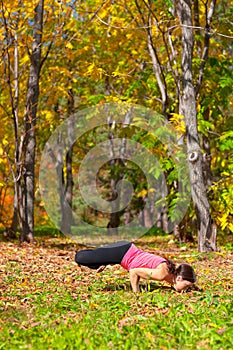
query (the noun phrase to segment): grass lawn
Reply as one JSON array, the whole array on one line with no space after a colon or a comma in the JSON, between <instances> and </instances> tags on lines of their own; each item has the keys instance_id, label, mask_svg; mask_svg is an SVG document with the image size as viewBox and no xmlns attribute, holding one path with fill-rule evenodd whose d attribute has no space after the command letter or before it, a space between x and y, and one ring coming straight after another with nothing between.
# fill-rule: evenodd
<instances>
[{"instance_id":1,"label":"grass lawn","mask_svg":"<svg viewBox=\"0 0 233 350\"><path fill-rule=\"evenodd\" d=\"M19 246L18 242L0 242L0 282L1 286L0 303L0 349L8 350L21 349L61 350L65 349L90 350L124 349L128 350L161 349L204 349L219 350L233 349L233 256L232 245L228 243L228 249L220 247L221 251L217 253L199 254L194 247L180 247L174 243L168 244L169 237L153 237L138 240L137 246L147 251L165 255L177 263L187 262L193 265L198 276L198 285L199 289L180 294L171 289L167 283L141 283L142 293L132 294L127 273L120 266L110 266L101 273L81 271L74 261L75 250L82 248L63 237L52 238L40 236L37 245L27 245Z\"/></svg>"}]
</instances>

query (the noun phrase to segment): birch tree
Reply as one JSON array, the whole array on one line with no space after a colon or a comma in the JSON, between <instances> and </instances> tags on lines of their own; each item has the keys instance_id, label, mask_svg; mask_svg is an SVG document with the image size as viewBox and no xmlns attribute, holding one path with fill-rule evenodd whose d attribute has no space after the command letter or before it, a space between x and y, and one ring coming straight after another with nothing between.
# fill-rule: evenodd
<instances>
[{"instance_id":1,"label":"birch tree","mask_svg":"<svg viewBox=\"0 0 233 350\"><path fill-rule=\"evenodd\" d=\"M193 77L193 70L192 66L194 38L193 32L192 13L192 2L189 0L180 0L175 3L180 22L182 26L182 60L181 64L182 72L182 92L180 100L180 114L184 115L186 128L187 158L188 158L192 197L197 218L198 242L198 247L199 251L203 252L211 250L215 251L217 250L216 241L216 226L212 218L211 218L210 207L207 196L203 173L203 158L201 150L197 126L197 118L196 95L195 87ZM198 84L202 83L201 82L205 62L208 55L208 39L211 19L216 1L212 1L211 4L210 9L207 15L206 33L203 56L201 64Z\"/></svg>"}]
</instances>

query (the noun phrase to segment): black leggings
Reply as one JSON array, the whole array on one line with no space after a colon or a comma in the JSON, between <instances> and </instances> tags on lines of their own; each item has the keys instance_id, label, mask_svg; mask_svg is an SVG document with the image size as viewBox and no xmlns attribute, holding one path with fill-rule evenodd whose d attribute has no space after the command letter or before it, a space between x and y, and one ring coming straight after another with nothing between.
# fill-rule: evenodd
<instances>
[{"instance_id":1,"label":"black leggings","mask_svg":"<svg viewBox=\"0 0 233 350\"><path fill-rule=\"evenodd\" d=\"M91 250L90 249L78 251L75 256L75 260L77 264L86 266L92 269L98 269L101 265L116 264L120 264L124 256L130 247L131 247L132 243L127 241L118 241L120 242L113 243L97 249Z\"/></svg>"}]
</instances>

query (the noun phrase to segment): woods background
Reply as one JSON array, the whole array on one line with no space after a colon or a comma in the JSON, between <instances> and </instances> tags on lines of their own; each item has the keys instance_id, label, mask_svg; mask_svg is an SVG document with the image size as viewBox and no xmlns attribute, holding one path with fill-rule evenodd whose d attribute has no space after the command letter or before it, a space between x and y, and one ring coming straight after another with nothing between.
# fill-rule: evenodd
<instances>
[{"instance_id":1,"label":"woods background","mask_svg":"<svg viewBox=\"0 0 233 350\"><path fill-rule=\"evenodd\" d=\"M232 58L232 42L233 34L231 1L183 1L150 1L137 0L123 1L13 1L9 2L0 0L1 27L0 32L1 75L0 112L1 123L0 146L0 224L7 237L16 237L20 231L20 240L33 242L35 226L43 226L51 224L45 212L38 188L38 175L41 153L48 138L63 121L84 108L111 102L124 102L142 105L164 115L175 128L187 146L192 198L187 214L175 233L181 239L197 239L199 251L217 250L216 234L231 234L233 230L233 171ZM72 202L72 170L78 171L79 163L72 164L72 152L64 159L63 176L63 194L71 205L80 205ZM80 160L94 146L98 136L89 133L74 147ZM140 210L140 202L146 199L147 191L136 187L132 213ZM101 184L102 193L114 193L109 175L110 169L105 170L106 179ZM123 218L119 216L105 218L98 215L104 225L117 226ZM172 164L166 164L167 182L172 187L176 181ZM140 142L155 152L157 146L156 141L150 142L139 133ZM87 220L93 220L93 213L85 209L83 213ZM162 222L158 219L158 227L162 230L166 224L166 211ZM120 164L116 163L113 168L119 172ZM175 198L171 196L168 200L170 205Z\"/></svg>"}]
</instances>

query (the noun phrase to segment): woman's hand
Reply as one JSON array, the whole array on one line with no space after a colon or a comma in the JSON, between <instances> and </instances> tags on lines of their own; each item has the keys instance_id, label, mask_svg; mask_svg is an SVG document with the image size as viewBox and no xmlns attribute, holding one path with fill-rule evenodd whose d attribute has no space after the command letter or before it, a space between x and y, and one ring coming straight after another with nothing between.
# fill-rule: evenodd
<instances>
[{"instance_id":1,"label":"woman's hand","mask_svg":"<svg viewBox=\"0 0 233 350\"><path fill-rule=\"evenodd\" d=\"M130 281L133 292L138 293L136 292L140 292L139 285L140 278L136 272L135 273L135 269L133 269L129 271L130 277Z\"/></svg>"},{"instance_id":2,"label":"woman's hand","mask_svg":"<svg viewBox=\"0 0 233 350\"><path fill-rule=\"evenodd\" d=\"M106 267L106 265L102 265L95 271L98 273L102 272Z\"/></svg>"}]
</instances>

